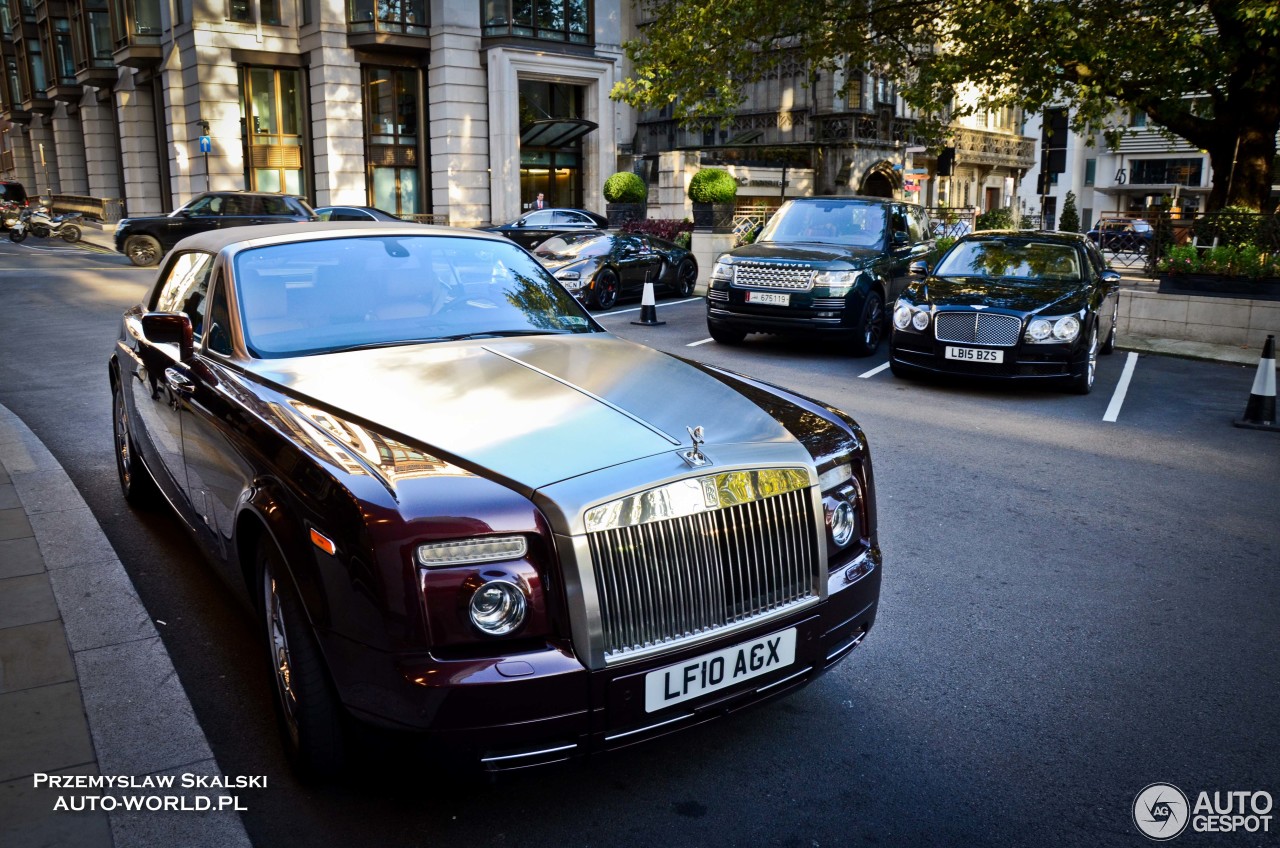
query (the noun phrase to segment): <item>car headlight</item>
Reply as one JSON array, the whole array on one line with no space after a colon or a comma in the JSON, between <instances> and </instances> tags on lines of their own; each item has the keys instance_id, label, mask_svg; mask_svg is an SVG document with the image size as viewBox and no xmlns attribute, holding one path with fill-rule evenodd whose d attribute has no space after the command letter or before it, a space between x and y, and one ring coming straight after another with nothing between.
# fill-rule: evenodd
<instances>
[{"instance_id":1,"label":"car headlight","mask_svg":"<svg viewBox=\"0 0 1280 848\"><path fill-rule=\"evenodd\" d=\"M812 280L814 287L842 288L847 290L856 284L859 272L850 270L822 270L814 272Z\"/></svg>"},{"instance_id":2,"label":"car headlight","mask_svg":"<svg viewBox=\"0 0 1280 848\"><path fill-rule=\"evenodd\" d=\"M577 270L562 270L555 273L556 277L568 290L575 291L583 287L584 282L581 272Z\"/></svg>"},{"instance_id":3,"label":"car headlight","mask_svg":"<svg viewBox=\"0 0 1280 848\"><path fill-rule=\"evenodd\" d=\"M854 536L856 529L856 520L854 508L847 500L839 500L828 516L828 520L833 541L837 547L846 547Z\"/></svg>"},{"instance_id":4,"label":"car headlight","mask_svg":"<svg viewBox=\"0 0 1280 848\"><path fill-rule=\"evenodd\" d=\"M906 330L911 327L918 331L923 331L927 329L931 318L929 309L918 307L899 299L893 317L894 326L899 330Z\"/></svg>"},{"instance_id":5,"label":"car headlight","mask_svg":"<svg viewBox=\"0 0 1280 848\"><path fill-rule=\"evenodd\" d=\"M858 537L859 486L853 475L852 463L844 462L819 475L819 487L823 494L824 518L828 529L830 541L836 550L845 548Z\"/></svg>"},{"instance_id":6,"label":"car headlight","mask_svg":"<svg viewBox=\"0 0 1280 848\"><path fill-rule=\"evenodd\" d=\"M1068 315L1059 317L1045 317L1033 319L1028 325L1025 335L1026 341L1034 343L1064 343L1071 342L1079 336L1081 326L1080 319L1075 315Z\"/></svg>"},{"instance_id":7,"label":"car headlight","mask_svg":"<svg viewBox=\"0 0 1280 848\"><path fill-rule=\"evenodd\" d=\"M712 270L710 277L711 281L715 281L727 283L732 283L734 278L734 270L732 265L722 260L717 260Z\"/></svg>"},{"instance_id":8,"label":"car headlight","mask_svg":"<svg viewBox=\"0 0 1280 848\"><path fill-rule=\"evenodd\" d=\"M428 567L450 567L460 565L519 559L524 558L528 550L527 541L523 536L506 536L504 537L479 538L424 544L419 546L416 553L418 561L421 565Z\"/></svg>"},{"instance_id":9,"label":"car headlight","mask_svg":"<svg viewBox=\"0 0 1280 848\"><path fill-rule=\"evenodd\" d=\"M488 635L499 636L508 634L516 630L524 623L527 607L526 599L523 590L516 584L503 580L491 580L478 588L472 596L468 608L470 619L477 629Z\"/></svg>"}]
</instances>

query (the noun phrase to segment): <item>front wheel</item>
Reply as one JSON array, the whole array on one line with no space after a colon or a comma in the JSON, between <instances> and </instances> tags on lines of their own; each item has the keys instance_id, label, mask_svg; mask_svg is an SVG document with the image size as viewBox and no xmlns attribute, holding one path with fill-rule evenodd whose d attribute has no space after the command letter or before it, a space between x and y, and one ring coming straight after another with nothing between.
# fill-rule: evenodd
<instances>
[{"instance_id":1,"label":"front wheel","mask_svg":"<svg viewBox=\"0 0 1280 848\"><path fill-rule=\"evenodd\" d=\"M872 290L866 295L852 350L853 356L862 357L873 355L879 347L883 334L885 319L883 301L878 291Z\"/></svg>"},{"instance_id":2,"label":"front wheel","mask_svg":"<svg viewBox=\"0 0 1280 848\"><path fill-rule=\"evenodd\" d=\"M10 241L16 243L21 243L27 237L27 233L25 229L11 229L8 234Z\"/></svg>"},{"instance_id":3,"label":"front wheel","mask_svg":"<svg viewBox=\"0 0 1280 848\"><path fill-rule=\"evenodd\" d=\"M596 308L602 311L607 311L617 304L619 293L619 279L612 270L605 268L598 273L595 280L593 301Z\"/></svg>"},{"instance_id":4,"label":"front wheel","mask_svg":"<svg viewBox=\"0 0 1280 848\"><path fill-rule=\"evenodd\" d=\"M1087 355L1085 362L1081 365L1081 371L1073 377L1069 389L1076 394L1085 395L1090 393L1095 382L1097 361L1099 346L1097 324L1095 320L1090 329L1090 333L1088 338Z\"/></svg>"},{"instance_id":5,"label":"front wheel","mask_svg":"<svg viewBox=\"0 0 1280 848\"><path fill-rule=\"evenodd\" d=\"M265 539L258 544L257 569L259 577L260 605L267 642L269 667L273 683L274 699L282 737L289 759L301 775L308 778L330 778L340 773L347 764L347 748L342 714L329 681L322 657L309 630L301 603L292 587L282 556L273 543Z\"/></svg>"},{"instance_id":6,"label":"front wheel","mask_svg":"<svg viewBox=\"0 0 1280 848\"><path fill-rule=\"evenodd\" d=\"M697 267L693 261L686 259L680 263L676 271L674 290L679 297L690 297L696 288L697 280Z\"/></svg>"},{"instance_id":7,"label":"front wheel","mask_svg":"<svg viewBox=\"0 0 1280 848\"><path fill-rule=\"evenodd\" d=\"M158 264L162 254L159 242L154 237L143 235L137 235L128 237L124 244L124 252L133 264L140 267L146 267Z\"/></svg>"},{"instance_id":8,"label":"front wheel","mask_svg":"<svg viewBox=\"0 0 1280 848\"><path fill-rule=\"evenodd\" d=\"M63 241L69 243L75 243L80 241L82 234L79 227L72 224L64 224L61 228L59 234Z\"/></svg>"}]
</instances>

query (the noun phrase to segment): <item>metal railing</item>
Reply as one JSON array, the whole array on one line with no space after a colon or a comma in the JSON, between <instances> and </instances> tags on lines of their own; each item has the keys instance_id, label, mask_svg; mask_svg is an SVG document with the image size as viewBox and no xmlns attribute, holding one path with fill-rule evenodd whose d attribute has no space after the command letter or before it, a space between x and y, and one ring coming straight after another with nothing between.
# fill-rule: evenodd
<instances>
[{"instance_id":1,"label":"metal railing","mask_svg":"<svg viewBox=\"0 0 1280 848\"><path fill-rule=\"evenodd\" d=\"M422 213L415 213L411 214L403 214L398 216L400 219L414 223L443 226L449 226L449 216L444 214Z\"/></svg>"},{"instance_id":2,"label":"metal railing","mask_svg":"<svg viewBox=\"0 0 1280 848\"><path fill-rule=\"evenodd\" d=\"M61 194L50 195L50 208L56 214L75 212L81 213L85 218L107 224L114 224L124 216L124 199Z\"/></svg>"}]
</instances>

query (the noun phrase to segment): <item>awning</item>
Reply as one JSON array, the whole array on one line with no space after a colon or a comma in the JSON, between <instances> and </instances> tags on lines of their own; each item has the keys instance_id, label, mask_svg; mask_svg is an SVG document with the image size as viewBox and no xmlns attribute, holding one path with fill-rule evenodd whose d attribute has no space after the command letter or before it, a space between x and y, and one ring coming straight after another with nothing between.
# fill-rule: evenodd
<instances>
[{"instance_id":1,"label":"awning","mask_svg":"<svg viewBox=\"0 0 1280 848\"><path fill-rule=\"evenodd\" d=\"M569 118L538 120L521 127L520 138L521 146L554 147L566 147L599 128L597 124L586 120Z\"/></svg>"}]
</instances>

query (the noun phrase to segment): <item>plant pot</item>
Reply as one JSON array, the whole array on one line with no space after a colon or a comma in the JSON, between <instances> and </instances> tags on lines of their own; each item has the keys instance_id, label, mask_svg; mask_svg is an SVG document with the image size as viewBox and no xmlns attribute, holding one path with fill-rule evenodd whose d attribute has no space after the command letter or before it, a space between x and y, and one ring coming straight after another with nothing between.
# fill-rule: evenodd
<instances>
[{"instance_id":1,"label":"plant pot","mask_svg":"<svg viewBox=\"0 0 1280 848\"><path fill-rule=\"evenodd\" d=\"M638 220L644 220L647 216L647 203L606 203L606 217L608 221L608 226L612 229L619 228L629 221Z\"/></svg>"},{"instance_id":2,"label":"plant pot","mask_svg":"<svg viewBox=\"0 0 1280 848\"><path fill-rule=\"evenodd\" d=\"M729 233L733 231L733 218L736 208L736 203L704 203L694 202L692 206L694 227L695 231L719 233Z\"/></svg>"},{"instance_id":3,"label":"plant pot","mask_svg":"<svg viewBox=\"0 0 1280 848\"><path fill-rule=\"evenodd\" d=\"M1270 278L1256 279L1244 277L1212 274L1160 274L1158 291L1161 293L1240 298L1258 300L1280 300L1280 279Z\"/></svg>"}]
</instances>

